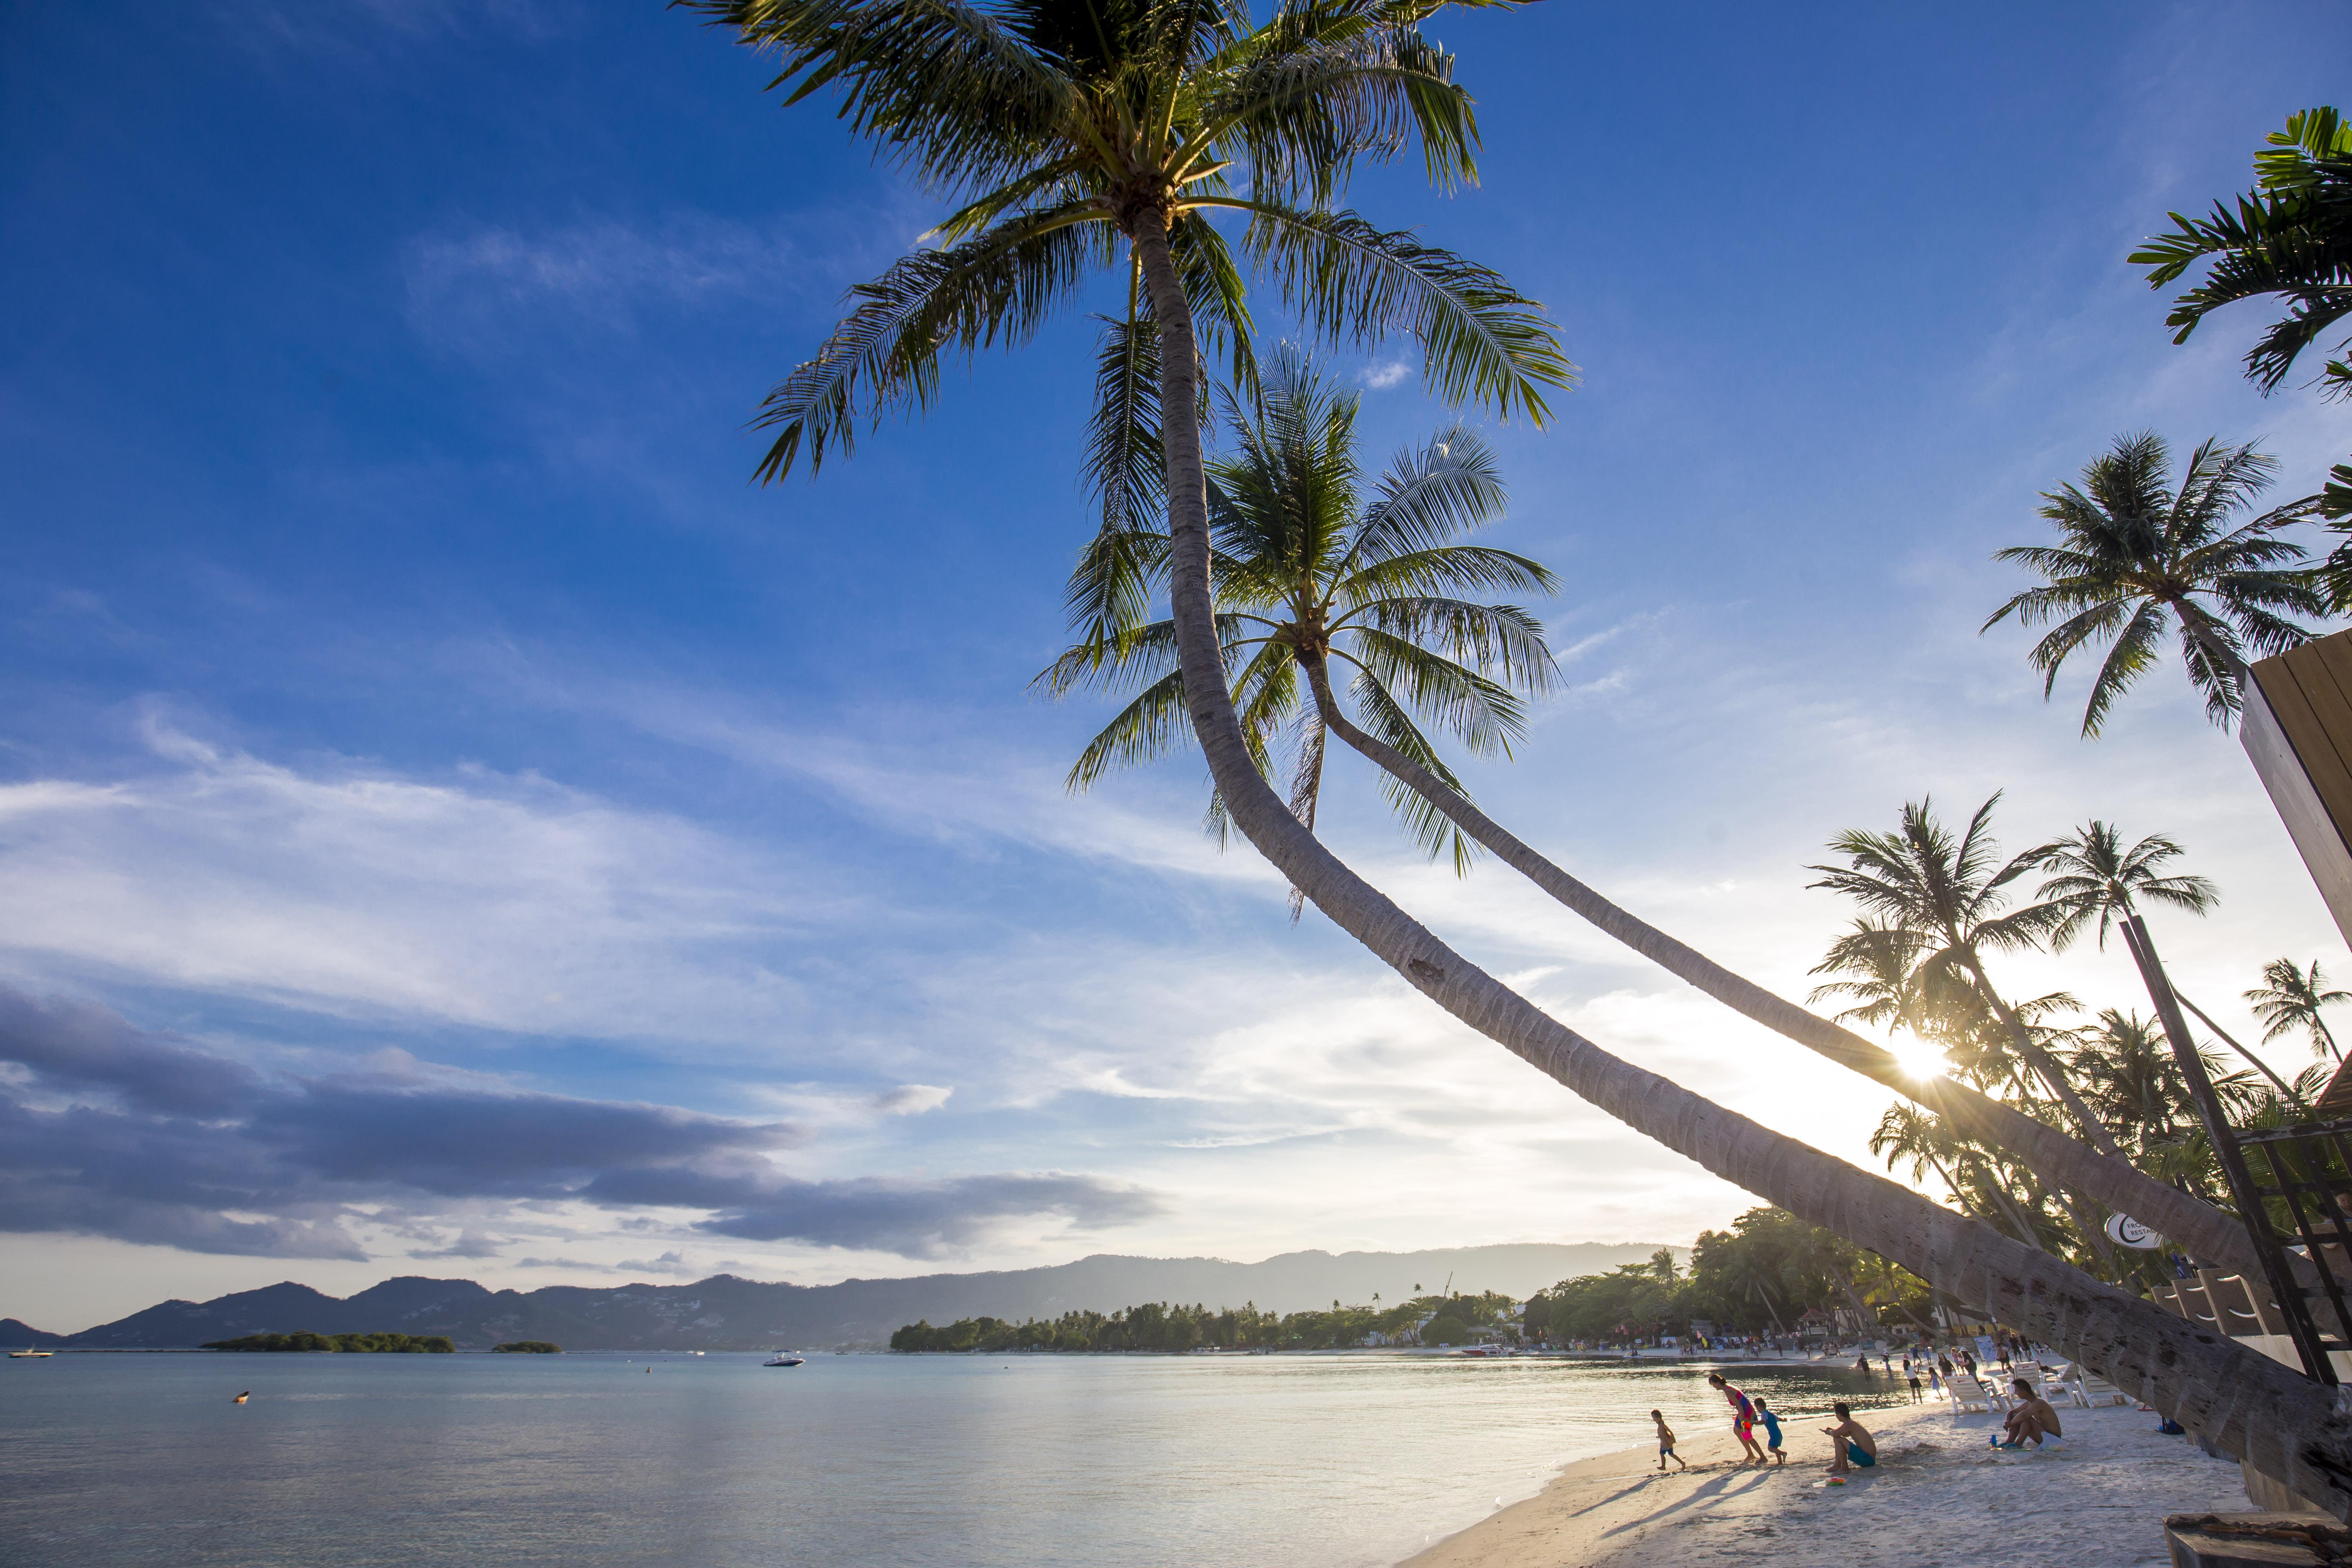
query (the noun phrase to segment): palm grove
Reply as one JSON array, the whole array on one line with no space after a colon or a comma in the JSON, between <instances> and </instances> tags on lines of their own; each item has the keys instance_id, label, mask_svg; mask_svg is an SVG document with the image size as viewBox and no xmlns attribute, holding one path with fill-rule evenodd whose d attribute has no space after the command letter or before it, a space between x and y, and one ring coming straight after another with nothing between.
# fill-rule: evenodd
<instances>
[{"instance_id":1,"label":"palm grove","mask_svg":"<svg viewBox=\"0 0 2352 1568\"><path fill-rule=\"evenodd\" d=\"M1474 844L1700 990L1844 1067L1887 1083L1944 1127L2032 1168L2080 1225L2104 1209L2134 1215L2200 1258L2251 1270L2258 1260L2227 1206L2152 1176L2073 1102L2083 1099L2010 998L1979 995L2043 1093L1990 1094L1959 1076L1914 1079L1885 1047L1729 972L1600 896L1477 810L1426 745L1429 722L1479 749L1507 744L1512 702L1541 679L1539 630L1523 616L1396 607L1351 621L1400 643L1365 660L1339 617L1380 599L1465 599L1462 563L1351 584L1347 552L1373 536L1404 555L1442 546L1480 517L1439 503L1415 540L1383 531L1363 496L1333 502L1318 522L1251 523L1239 474L1214 474L1204 443L1214 375L1240 426L1276 423L1297 378L1261 374L1254 285L1311 342L1370 346L1402 332L1419 342L1423 386L1444 401L1544 425L1573 374L1539 306L1492 269L1337 205L1355 167L1415 152L1441 191L1475 181L1478 124L1452 55L1423 31L1443 0L1288 0L1267 16L1196 0L679 0L745 45L774 54L788 103L824 94L846 126L943 204L935 240L855 289L849 316L770 396L760 421L776 434L759 474L771 481L851 450L861 426L930 403L949 356L1025 345L1050 317L1105 296L1086 458L1102 512L1070 587L1079 645L1056 679L1141 677L1173 657L1160 720L1109 743L1133 761L1188 729L1210 767L1217 827L1238 832L1321 912L1438 1005L1602 1110L1725 1179L2089 1363L2269 1475L2340 1514L2352 1514L2352 1432L2331 1417L2328 1392L2267 1359L2210 1337L2059 1251L1814 1150L1602 1050L1457 954L1320 843L1309 819L1327 737L1370 762L1424 841L1466 855ZM2197 580L2210 553L2132 510L2116 537L2050 564L2047 594L2015 613L2073 616L2079 634L2053 653L2106 639L2119 679L2151 663L2153 639L2177 620L2192 674L2229 711L2245 658L2306 634L2272 591ZM2208 263L2210 303L2275 292L2303 325L2349 309L2342 237L2352 145L2329 110L2298 117L2242 206L2282 229L2184 225L2151 265L2164 278ZM1352 717L1329 676L1346 645ZM2265 571L2295 567L2266 544L2252 556ZM1268 780L1278 759L1293 769L1290 799ZM2323 327L2280 342L2288 360ZM1265 541L1281 558L1234 556Z\"/></svg>"}]
</instances>

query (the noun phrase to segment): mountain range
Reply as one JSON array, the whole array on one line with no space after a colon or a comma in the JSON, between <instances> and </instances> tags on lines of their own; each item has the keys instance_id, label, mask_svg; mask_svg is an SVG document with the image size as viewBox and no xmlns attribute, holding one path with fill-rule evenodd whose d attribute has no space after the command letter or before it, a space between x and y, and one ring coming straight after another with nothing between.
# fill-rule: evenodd
<instances>
[{"instance_id":1,"label":"mountain range","mask_svg":"<svg viewBox=\"0 0 2352 1568\"><path fill-rule=\"evenodd\" d=\"M1455 1289L1525 1296L1558 1281L1649 1258L1656 1245L1507 1244L1402 1253L1301 1251L1245 1264L1208 1258L1169 1259L1099 1254L1063 1265L1017 1270L845 1281L823 1286L764 1283L722 1274L688 1285L551 1286L529 1291L493 1290L471 1280L399 1277L340 1300L292 1281L203 1301L168 1300L121 1320L71 1334L46 1333L13 1318L0 1319L0 1346L101 1350L176 1349L256 1332L446 1334L462 1348L484 1348L507 1340L539 1339L582 1350L703 1350L879 1345L902 1324L988 1316L1013 1321L1161 1301L1296 1310L1438 1291L1451 1276Z\"/></svg>"}]
</instances>

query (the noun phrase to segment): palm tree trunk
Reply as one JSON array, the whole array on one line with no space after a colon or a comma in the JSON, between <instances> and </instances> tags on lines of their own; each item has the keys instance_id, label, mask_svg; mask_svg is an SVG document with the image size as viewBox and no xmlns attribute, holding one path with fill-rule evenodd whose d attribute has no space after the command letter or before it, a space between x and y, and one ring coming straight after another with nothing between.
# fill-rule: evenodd
<instances>
[{"instance_id":1,"label":"palm tree trunk","mask_svg":"<svg viewBox=\"0 0 2352 1568\"><path fill-rule=\"evenodd\" d=\"M1994 988L1974 950L1964 946L1960 949L1981 997L2003 1024L2020 1053L2081 1127L2095 1148L2121 1163L2126 1157L2099 1119L2089 1110L2059 1066L2034 1039L2021 1017Z\"/></svg>"},{"instance_id":2,"label":"palm tree trunk","mask_svg":"<svg viewBox=\"0 0 2352 1568\"><path fill-rule=\"evenodd\" d=\"M1984 1185L1992 1196L1997 1206L2016 1228L2021 1241L2038 1251L2046 1251L2040 1242L2036 1229L2018 1206L2003 1183L1993 1179L1986 1172ZM1929 1155L1929 1160L1964 1209L1969 1207L1965 1190L1941 1164Z\"/></svg>"},{"instance_id":3,"label":"palm tree trunk","mask_svg":"<svg viewBox=\"0 0 2352 1568\"><path fill-rule=\"evenodd\" d=\"M1258 773L1246 751L1225 685L1213 617L1205 486L1197 423L1196 343L1191 313L1167 241L1164 213L1146 211L1128 218L1159 324L1171 539L1171 604L1189 712L1231 819L1273 865L1331 919L1433 1001L1618 1120L1733 1184L1886 1258L1997 1320L2063 1349L2338 1517L2352 1517L2352 1426L2334 1417L2329 1392L2255 1352L2217 1341L2184 1320L1883 1179L1782 1135L1606 1053L1462 958L1329 853L1291 814Z\"/></svg>"},{"instance_id":4,"label":"palm tree trunk","mask_svg":"<svg viewBox=\"0 0 2352 1568\"><path fill-rule=\"evenodd\" d=\"M2280 1091L2284 1100L2301 1107L2305 1102L2284 1080L2263 1060L2233 1038L2191 1001L2174 987L2173 997L2239 1055L2267 1077Z\"/></svg>"},{"instance_id":5,"label":"palm tree trunk","mask_svg":"<svg viewBox=\"0 0 2352 1568\"><path fill-rule=\"evenodd\" d=\"M2243 1268L2259 1268L2259 1256L2236 1218L2147 1175L2111 1147L2103 1153L2001 1102L1947 1078L1916 1079L1883 1047L1743 978L1609 901L1501 827L1425 768L1353 724L1339 708L1321 660L1302 657L1325 728L1429 801L1467 834L1559 901L1616 940L1737 1012L1945 1117L1956 1129L2013 1153L2055 1183L2139 1219L2203 1258Z\"/></svg>"}]
</instances>

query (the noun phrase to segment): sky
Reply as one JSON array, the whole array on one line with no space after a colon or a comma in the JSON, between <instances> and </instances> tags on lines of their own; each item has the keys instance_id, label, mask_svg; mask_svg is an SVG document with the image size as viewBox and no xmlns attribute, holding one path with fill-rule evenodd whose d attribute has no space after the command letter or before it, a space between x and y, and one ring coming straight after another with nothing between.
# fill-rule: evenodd
<instances>
[{"instance_id":1,"label":"sky","mask_svg":"<svg viewBox=\"0 0 2352 1568\"><path fill-rule=\"evenodd\" d=\"M0 1312L67 1331L151 1304L296 1279L339 1294L403 1273L526 1288L737 1275L802 1281L1055 1263L1094 1252L1228 1256L1535 1240L1685 1243L1755 1201L1625 1129L1443 1016L1313 912L1294 929L1279 877L1201 833L1204 772L1189 754L1070 797L1061 775L1108 709L1028 689L1065 641L1059 587L1089 523L1076 474L1090 334L1082 318L949 373L927 418L885 424L815 479L754 487L756 405L836 320L845 290L913 247L942 211L809 103L780 109L769 63L649 0L197 0L123 27L89 7L15 5L0 26ZM2021 581L1990 552L2040 537L2039 500L2124 432L2262 441L2300 495L2347 449L2346 413L2294 386L2266 400L2237 374L2261 307L2223 314L2179 348L2126 253L2166 215L2243 187L2263 134L2336 90L2352 17L2291 5L1606 7L1549 3L1434 22L1480 103L1483 183L1441 199L1408 167L1360 174L1354 205L1496 267L1547 306L1582 380L1545 429L1488 422L1513 504L1489 538L1559 573L1544 616L1566 678L1513 759L1464 764L1486 808L1575 874L1742 973L1794 995L1849 912L1807 884L1833 832L1890 826L1907 799L1962 816L1998 790L2002 837L2020 847L2097 816L2179 838L2224 897L2210 919L2156 919L2184 991L2231 1026L2266 959L2348 959L2234 738L2209 727L2174 662L2147 676L2095 743L2078 740L2079 678L2046 703L2016 630L1977 628ZM1888 1096L1650 970L1489 862L1464 879L1413 855L1360 767L1335 755L1320 833L1454 945L1603 1047L1858 1163ZM1395 343L1330 350L1328 373L1360 387L1372 463L1449 421ZM2145 1006L2120 952L2086 946L1996 971L2015 989Z\"/></svg>"}]
</instances>

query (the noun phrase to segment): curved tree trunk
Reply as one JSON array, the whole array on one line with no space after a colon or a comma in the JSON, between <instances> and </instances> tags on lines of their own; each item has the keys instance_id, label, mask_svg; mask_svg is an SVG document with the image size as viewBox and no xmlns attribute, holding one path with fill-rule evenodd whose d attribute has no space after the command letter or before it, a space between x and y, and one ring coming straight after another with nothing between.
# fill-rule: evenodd
<instances>
[{"instance_id":1,"label":"curved tree trunk","mask_svg":"<svg viewBox=\"0 0 2352 1568\"><path fill-rule=\"evenodd\" d=\"M2100 1152L2120 1162L2126 1160L2121 1150L2105 1126L2082 1100L2061 1068L2034 1039L2024 1022L1993 987L1974 949L1962 945L1960 950L1981 998L2001 1021L2021 1055L2064 1106Z\"/></svg>"},{"instance_id":2,"label":"curved tree trunk","mask_svg":"<svg viewBox=\"0 0 2352 1568\"><path fill-rule=\"evenodd\" d=\"M1252 764L1226 690L1213 617L1204 473L1197 422L1179 416L1163 421L1171 542L1171 600L1189 712L1230 817L1266 858L1326 914L1429 998L1620 1121L1728 1181L1892 1260L1994 1319L2059 1347L2339 1517L2352 1516L2352 1418L2335 1415L2330 1394L2307 1379L1902 1187L1778 1133L1604 1052L1463 959L1347 868L1296 820ZM1192 319L1168 247L1164 214L1145 212L1129 219L1161 336L1162 407L1184 412L1198 405Z\"/></svg>"},{"instance_id":3,"label":"curved tree trunk","mask_svg":"<svg viewBox=\"0 0 2352 1568\"><path fill-rule=\"evenodd\" d=\"M2200 1258L2242 1269L2260 1268L2251 1238L2234 1217L2147 1175L2118 1154L2107 1156L2015 1109L1945 1077L1922 1080L1906 1072L1893 1053L1748 981L1616 906L1509 834L1422 765L1360 729L1339 710L1321 661L1303 658L1325 728L1428 800L1473 838L1588 921L1711 997L1800 1045L1895 1090L1945 1118L1958 1130L2016 1154L2053 1182L2136 1217Z\"/></svg>"}]
</instances>

